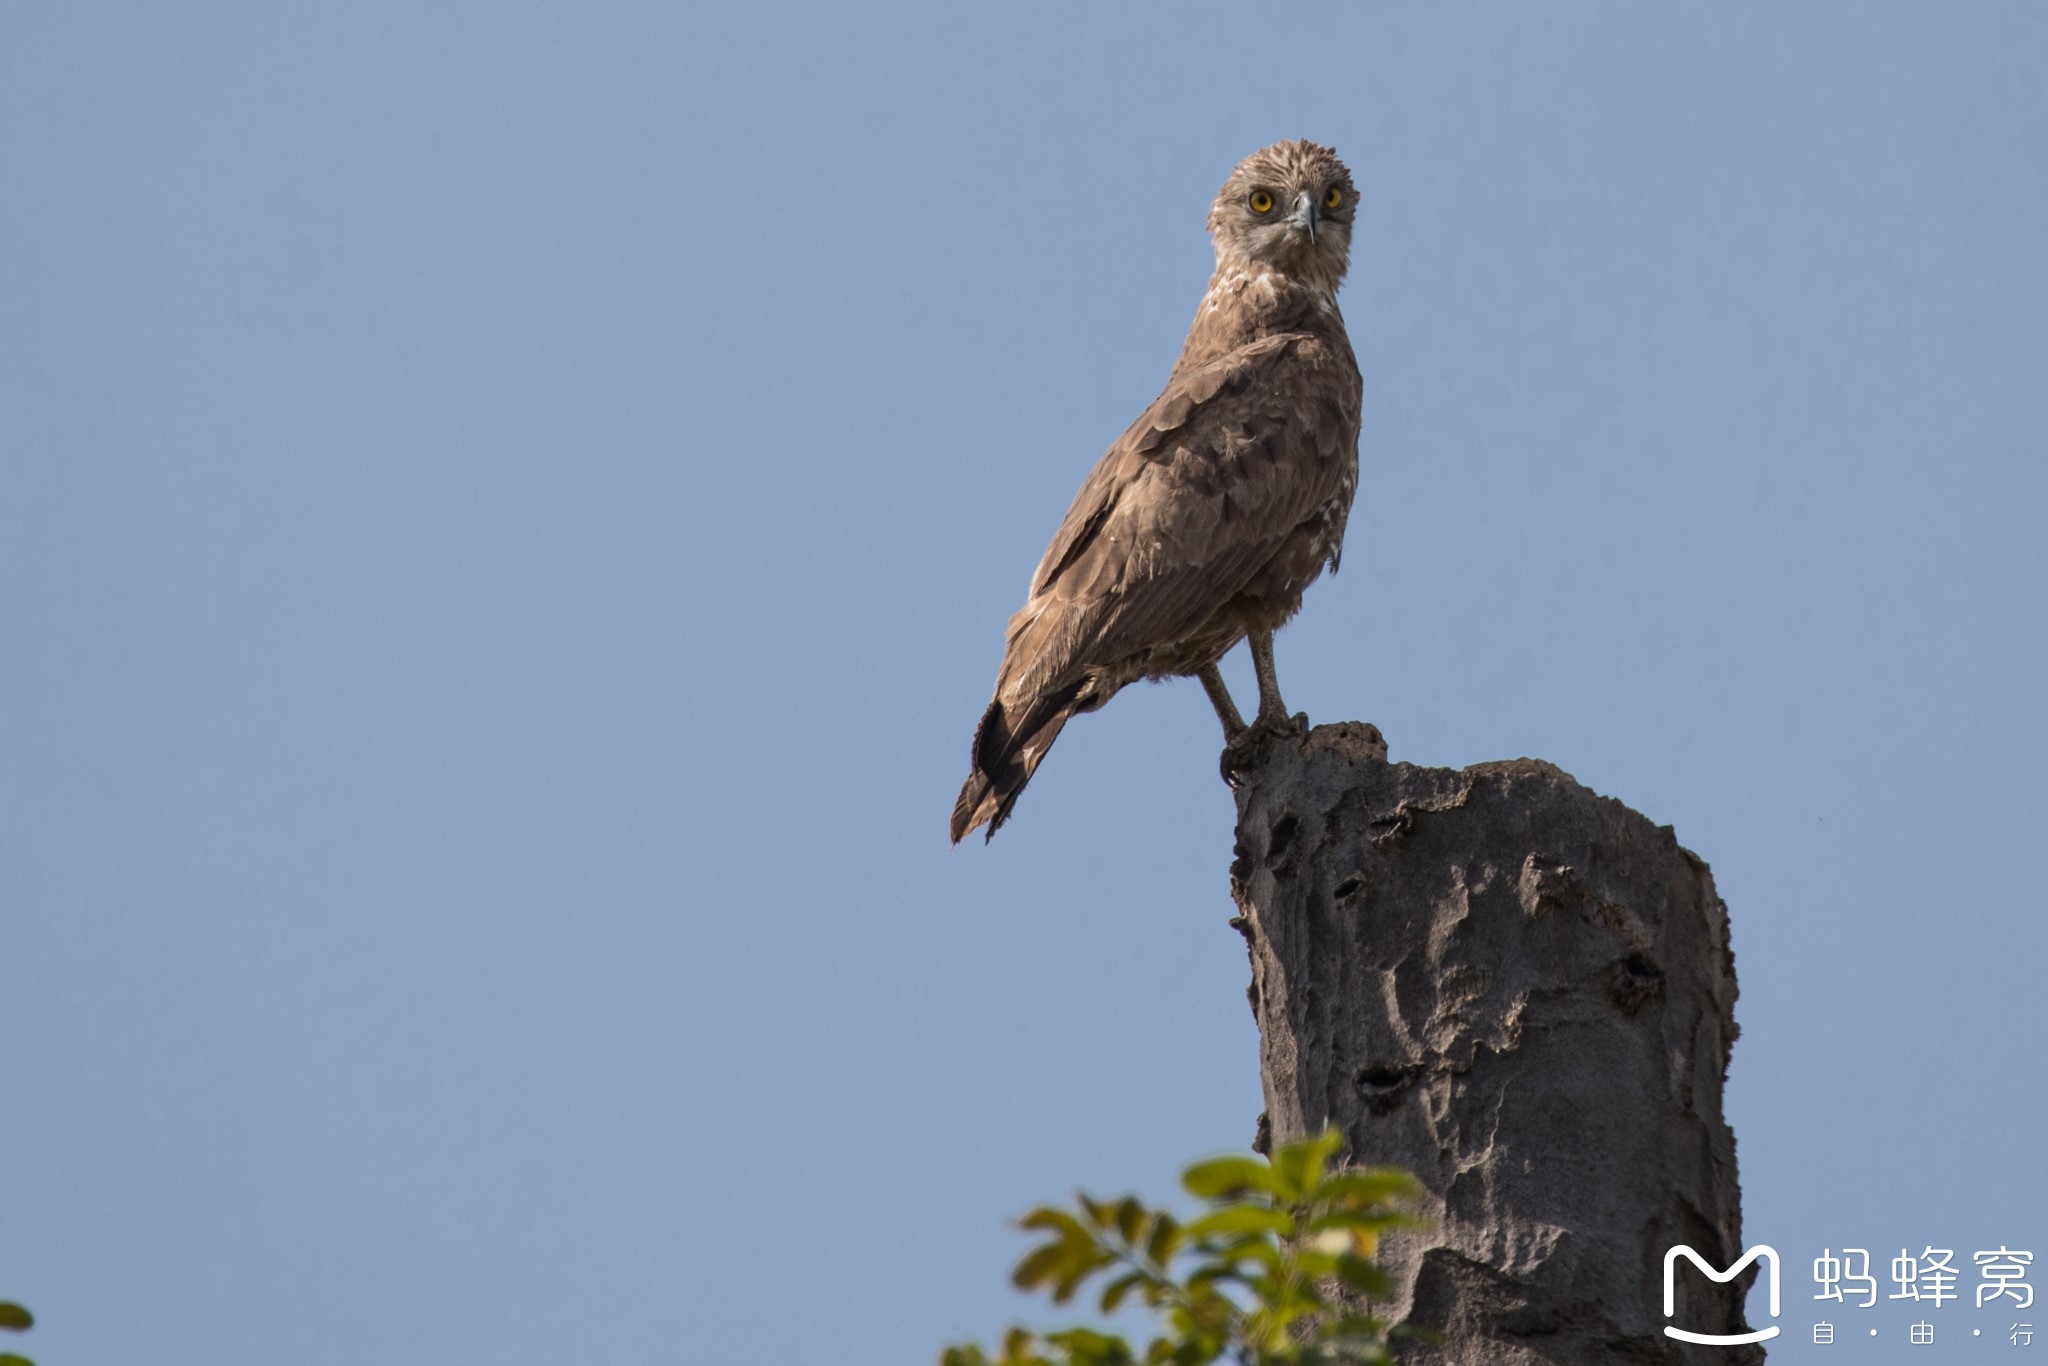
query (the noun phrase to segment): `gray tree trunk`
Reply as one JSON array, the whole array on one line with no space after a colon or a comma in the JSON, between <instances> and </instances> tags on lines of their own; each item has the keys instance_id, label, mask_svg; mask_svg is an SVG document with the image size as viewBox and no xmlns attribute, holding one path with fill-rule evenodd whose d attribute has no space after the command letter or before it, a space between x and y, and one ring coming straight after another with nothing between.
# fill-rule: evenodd
<instances>
[{"instance_id":1,"label":"gray tree trunk","mask_svg":"<svg viewBox=\"0 0 2048 1366\"><path fill-rule=\"evenodd\" d=\"M1686 1345L1663 1335L1666 1323L1701 1333L1744 1333L1742 1297L1756 1270L1719 1285L1680 1262L1677 1314L1663 1316L1663 1254L1681 1242L1721 1269L1742 1253L1735 1143L1721 1109L1737 994L1726 912L1704 863L1678 845L1673 831L1583 787L1551 764L1525 759L1451 770L1388 763L1376 728L1353 723L1318 727L1303 743L1272 742L1240 783L1233 888L1250 954L1266 1104L1261 1143L1340 1125L1355 1163L1402 1165L1430 1189L1432 1231L1396 1235L1383 1250L1397 1296L1374 1311L1444 1333L1443 1348L1403 1347L1403 1359L1485 1366L1761 1362L1762 1349Z\"/></svg>"}]
</instances>

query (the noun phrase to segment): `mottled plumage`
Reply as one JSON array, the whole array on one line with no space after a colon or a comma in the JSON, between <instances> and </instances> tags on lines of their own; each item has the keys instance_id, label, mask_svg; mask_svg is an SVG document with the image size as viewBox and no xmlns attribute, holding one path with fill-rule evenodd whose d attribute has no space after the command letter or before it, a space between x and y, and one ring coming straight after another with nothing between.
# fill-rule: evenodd
<instances>
[{"instance_id":1,"label":"mottled plumage","mask_svg":"<svg viewBox=\"0 0 2048 1366\"><path fill-rule=\"evenodd\" d=\"M1336 568L1356 481L1362 383L1334 295L1346 271L1356 193L1347 170L1329 148L1298 140L1263 149L1238 165L1208 214L1218 264L1165 390L1102 458L1084 483L1032 579L1027 603L1011 618L994 697L975 735L971 773L952 812L953 841L986 822L992 836L1069 717L1102 707L1119 689L1141 678L1201 676L1234 743L1247 734L1214 666L1239 640L1251 637L1262 699L1254 730L1274 730L1287 724L1271 665L1271 632L1299 610L1304 590L1327 566Z\"/></svg>"}]
</instances>

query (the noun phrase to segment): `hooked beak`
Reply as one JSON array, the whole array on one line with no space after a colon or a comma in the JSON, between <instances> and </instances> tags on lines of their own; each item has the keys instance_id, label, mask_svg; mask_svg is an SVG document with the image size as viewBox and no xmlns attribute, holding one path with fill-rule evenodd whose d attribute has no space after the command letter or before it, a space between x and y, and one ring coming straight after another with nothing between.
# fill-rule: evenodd
<instances>
[{"instance_id":1,"label":"hooked beak","mask_svg":"<svg viewBox=\"0 0 2048 1366\"><path fill-rule=\"evenodd\" d=\"M1298 199L1293 212L1286 221L1289 227L1305 231L1312 243L1316 237L1316 226L1319 220L1319 214L1314 196L1304 191Z\"/></svg>"}]
</instances>

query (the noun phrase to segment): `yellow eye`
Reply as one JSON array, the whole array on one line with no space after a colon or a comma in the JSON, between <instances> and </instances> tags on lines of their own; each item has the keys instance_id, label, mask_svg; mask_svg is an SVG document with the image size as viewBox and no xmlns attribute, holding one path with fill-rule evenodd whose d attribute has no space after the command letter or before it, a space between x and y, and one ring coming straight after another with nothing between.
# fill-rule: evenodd
<instances>
[{"instance_id":1,"label":"yellow eye","mask_svg":"<svg viewBox=\"0 0 2048 1366\"><path fill-rule=\"evenodd\" d=\"M1249 198L1249 204L1253 211L1260 214L1269 213L1273 208L1275 202L1271 194L1264 190L1255 190Z\"/></svg>"},{"instance_id":2,"label":"yellow eye","mask_svg":"<svg viewBox=\"0 0 2048 1366\"><path fill-rule=\"evenodd\" d=\"M1323 207L1327 210L1334 210L1342 206L1344 198L1342 191L1338 188L1332 187L1327 192L1323 201Z\"/></svg>"}]
</instances>

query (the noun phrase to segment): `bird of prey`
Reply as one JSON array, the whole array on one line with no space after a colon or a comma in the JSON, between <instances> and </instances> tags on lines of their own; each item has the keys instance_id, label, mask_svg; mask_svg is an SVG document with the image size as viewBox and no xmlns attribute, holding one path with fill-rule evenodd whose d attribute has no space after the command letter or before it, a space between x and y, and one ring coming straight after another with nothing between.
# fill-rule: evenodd
<instances>
[{"instance_id":1,"label":"bird of prey","mask_svg":"<svg viewBox=\"0 0 2048 1366\"><path fill-rule=\"evenodd\" d=\"M1106 452L1082 486L1033 576L1026 604L1011 618L994 694L974 736L971 771L951 816L953 842L986 823L992 838L1070 716L1100 708L1138 678L1199 677L1224 724L1226 773L1268 736L1293 730L1272 665L1273 631L1298 612L1306 588L1327 566L1336 569L1356 483L1362 383L1335 296L1346 272L1357 194L1349 172L1331 149L1309 141L1288 141L1255 152L1236 167L1209 209L1217 265L1164 391ZM1259 709L1248 727L1225 688L1217 662L1248 636L1258 682Z\"/></svg>"}]
</instances>

